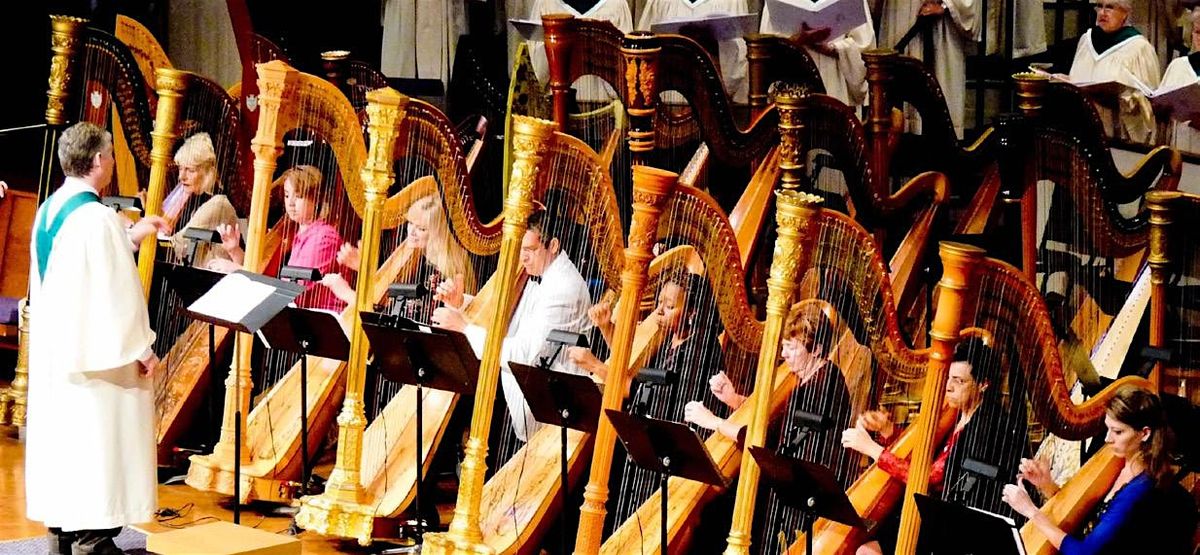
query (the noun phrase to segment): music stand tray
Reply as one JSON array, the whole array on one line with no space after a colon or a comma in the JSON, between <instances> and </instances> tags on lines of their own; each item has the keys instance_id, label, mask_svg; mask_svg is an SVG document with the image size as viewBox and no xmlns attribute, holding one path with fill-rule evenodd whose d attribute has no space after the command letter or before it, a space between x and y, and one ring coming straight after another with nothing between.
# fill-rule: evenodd
<instances>
[{"instance_id":1,"label":"music stand tray","mask_svg":"<svg viewBox=\"0 0 1200 555\"><path fill-rule=\"evenodd\" d=\"M375 365L387 380L465 395L474 393L478 376L479 361L475 356L465 335L454 331L437 328L423 330L414 325L407 328L378 323L382 320L373 313L363 312L362 328L370 343ZM404 320L400 320L400 325L405 326Z\"/></svg>"},{"instance_id":2,"label":"music stand tray","mask_svg":"<svg viewBox=\"0 0 1200 555\"><path fill-rule=\"evenodd\" d=\"M597 429L602 400L602 392L597 383L587 376L549 370L510 361L508 365L514 375L535 419L539 422L556 425L588 433L594 433Z\"/></svg>"},{"instance_id":3,"label":"music stand tray","mask_svg":"<svg viewBox=\"0 0 1200 555\"><path fill-rule=\"evenodd\" d=\"M921 517L920 544L938 554L960 555L1025 555L1026 551L1018 528L1013 520L1004 516L971 508L918 493L914 497Z\"/></svg>"},{"instance_id":4,"label":"music stand tray","mask_svg":"<svg viewBox=\"0 0 1200 555\"><path fill-rule=\"evenodd\" d=\"M176 293L182 302L179 306L180 311L184 310L210 289L227 274L220 273L205 269L163 262L159 264L155 271L165 276L165 281Z\"/></svg>"},{"instance_id":5,"label":"music stand tray","mask_svg":"<svg viewBox=\"0 0 1200 555\"><path fill-rule=\"evenodd\" d=\"M848 498L843 487L830 469L822 465L778 454L766 447L750 446L750 453L758 464L765 482L775 491L782 502L819 518L823 518L854 527L865 527L864 522Z\"/></svg>"}]
</instances>

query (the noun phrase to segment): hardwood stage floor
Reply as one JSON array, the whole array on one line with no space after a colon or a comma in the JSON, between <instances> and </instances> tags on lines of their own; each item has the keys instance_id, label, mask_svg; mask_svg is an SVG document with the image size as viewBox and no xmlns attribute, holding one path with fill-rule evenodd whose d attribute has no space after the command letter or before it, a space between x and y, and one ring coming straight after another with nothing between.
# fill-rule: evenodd
<instances>
[{"instance_id":1,"label":"hardwood stage floor","mask_svg":"<svg viewBox=\"0 0 1200 555\"><path fill-rule=\"evenodd\" d=\"M25 520L24 469L24 445L13 438L14 428L0 426L0 515L6 515L0 522L0 540L5 540L44 536L47 530L39 523ZM160 486L158 490L160 508L178 509L189 503L195 505L185 517L174 519L174 523L185 524L204 517L214 517L221 520L232 521L232 511L222 507L217 503L223 496L207 492L199 492L185 485ZM346 542L326 538L310 532L304 532L299 537L302 542L302 551L307 554L346 553L369 553L369 550L358 547L354 541ZM286 530L290 523L290 518L264 515L251 510L242 510L242 524L277 533ZM171 529L158 523L147 523L138 527L151 533L165 531Z\"/></svg>"}]
</instances>

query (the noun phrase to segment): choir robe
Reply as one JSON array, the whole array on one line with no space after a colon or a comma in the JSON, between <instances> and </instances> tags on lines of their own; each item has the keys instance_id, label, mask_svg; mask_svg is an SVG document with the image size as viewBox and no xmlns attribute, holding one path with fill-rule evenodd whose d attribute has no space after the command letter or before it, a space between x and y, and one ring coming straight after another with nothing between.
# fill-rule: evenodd
<instances>
[{"instance_id":1,"label":"choir robe","mask_svg":"<svg viewBox=\"0 0 1200 555\"><path fill-rule=\"evenodd\" d=\"M387 0L383 7L382 22L383 31L380 69L387 77L433 79L442 81L444 87L448 86L456 47L459 37L467 32L466 15L463 0Z\"/></svg>"},{"instance_id":2,"label":"choir robe","mask_svg":"<svg viewBox=\"0 0 1200 555\"><path fill-rule=\"evenodd\" d=\"M31 249L28 423L25 457L26 517L66 531L109 529L153 520L156 504L156 458L153 380L140 374L138 360L149 354L155 338L149 323L147 308L129 239L115 212L98 202L88 203L69 213L54 241L44 276L38 270L36 240ZM81 180L69 177L34 219L37 230L49 211L50 222L68 198L93 188Z\"/></svg>"},{"instance_id":3,"label":"choir robe","mask_svg":"<svg viewBox=\"0 0 1200 555\"><path fill-rule=\"evenodd\" d=\"M1159 88L1161 92L1187 86L1200 81L1200 77L1197 73L1188 56L1183 56L1172 61L1168 67ZM1200 132L1186 122L1170 120L1170 127L1172 134L1170 145L1180 150L1195 153L1200 152Z\"/></svg>"},{"instance_id":4,"label":"choir robe","mask_svg":"<svg viewBox=\"0 0 1200 555\"><path fill-rule=\"evenodd\" d=\"M554 356L556 346L547 344L546 339L551 331L558 330L580 333L588 332L593 328L587 313L591 305L591 298L586 283L566 254L561 251L544 271L539 284L532 279L527 281L503 341L501 351L501 387L517 438L524 443L542 426L534 418L514 375L508 367L508 360L537 367L541 358ZM488 332L484 327L469 324L464 332L477 356L481 356ZM585 370L567 360L565 349L554 360L550 370L585 375Z\"/></svg>"},{"instance_id":5,"label":"choir robe","mask_svg":"<svg viewBox=\"0 0 1200 555\"><path fill-rule=\"evenodd\" d=\"M599 0L587 11L580 13L564 0L536 0L527 18L539 22L542 15L558 13L568 14L578 18L595 19L609 21L624 34L633 30L633 19L628 0ZM574 85L577 90L577 99L581 101L598 101L615 99L617 93L595 76L586 76ZM543 41L528 41L529 54L536 76L540 82L547 83L549 78L549 68Z\"/></svg>"},{"instance_id":6,"label":"choir robe","mask_svg":"<svg viewBox=\"0 0 1200 555\"><path fill-rule=\"evenodd\" d=\"M962 138L965 117L966 79L966 47L979 39L982 26L977 13L983 0L944 0L945 13L933 26L934 65L936 78L942 89L957 135ZM879 46L893 48L916 22L924 0L885 0L880 25ZM924 60L923 41L919 35L912 40L904 54ZM916 115L910 111L908 115L910 129L916 131Z\"/></svg>"},{"instance_id":7,"label":"choir robe","mask_svg":"<svg viewBox=\"0 0 1200 555\"><path fill-rule=\"evenodd\" d=\"M650 30L651 26L668 20L693 19L717 14L734 15L743 15L751 13L746 0L649 0L645 3L637 26L639 30ZM746 45L743 38L721 41L718 45L718 54L717 59L725 89L735 103L746 103L748 90L746 52Z\"/></svg>"},{"instance_id":8,"label":"choir robe","mask_svg":"<svg viewBox=\"0 0 1200 555\"><path fill-rule=\"evenodd\" d=\"M1048 47L1046 36L1044 0L1014 0L1015 15L1011 19L1013 23L1013 58L1021 58L1031 56L1045 52ZM988 25L986 35L987 53L990 55L1003 54L1005 50L1006 30L1003 26L1005 16L1001 12L1005 10L990 7L988 11Z\"/></svg>"},{"instance_id":9,"label":"choir robe","mask_svg":"<svg viewBox=\"0 0 1200 555\"><path fill-rule=\"evenodd\" d=\"M1092 41L1095 27L1084 33L1079 42L1069 76L1072 82L1100 82L1115 81L1135 88L1126 90L1117 100L1120 107L1119 114L1114 114L1111 107L1096 104L1108 135L1124 138L1137 142L1153 142L1155 127L1153 113L1149 102L1136 88L1132 78L1136 78L1149 87L1157 87L1160 80L1160 67L1154 49L1146 38L1138 34L1118 42L1103 52L1097 52ZM1119 117L1120 126L1115 125Z\"/></svg>"},{"instance_id":10,"label":"choir robe","mask_svg":"<svg viewBox=\"0 0 1200 555\"><path fill-rule=\"evenodd\" d=\"M870 23L869 7L866 0L863 0L864 8L868 15L868 23L860 26L840 37L832 37L828 43L836 52L836 56L829 56L809 48L805 50L813 60L819 71L827 94L834 97L848 105L859 106L864 104L867 94L866 69L862 56L862 52L875 46L874 26ZM760 33L787 36L795 35L800 29L775 29L771 23L769 6L764 4L761 21ZM808 2L812 0L790 0L794 2Z\"/></svg>"}]
</instances>

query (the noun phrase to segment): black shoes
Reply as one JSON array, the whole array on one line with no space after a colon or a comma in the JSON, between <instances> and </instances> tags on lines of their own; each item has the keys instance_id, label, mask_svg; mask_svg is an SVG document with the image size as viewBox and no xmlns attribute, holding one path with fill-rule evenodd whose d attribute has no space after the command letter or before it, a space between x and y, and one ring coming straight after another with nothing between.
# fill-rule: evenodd
<instances>
[{"instance_id":1,"label":"black shoes","mask_svg":"<svg viewBox=\"0 0 1200 555\"><path fill-rule=\"evenodd\" d=\"M48 550L51 555L117 555L124 554L124 551L117 547L113 538L120 529L112 530L64 532L56 528L50 528L48 536Z\"/></svg>"},{"instance_id":2,"label":"black shoes","mask_svg":"<svg viewBox=\"0 0 1200 555\"><path fill-rule=\"evenodd\" d=\"M122 555L126 552L117 547L112 537L100 537L94 536L80 539L71 545L71 555Z\"/></svg>"},{"instance_id":3,"label":"black shoes","mask_svg":"<svg viewBox=\"0 0 1200 555\"><path fill-rule=\"evenodd\" d=\"M71 547L77 536L76 532L63 532L57 528L50 528L47 536L48 544L48 550L51 555L71 555L72 551Z\"/></svg>"}]
</instances>

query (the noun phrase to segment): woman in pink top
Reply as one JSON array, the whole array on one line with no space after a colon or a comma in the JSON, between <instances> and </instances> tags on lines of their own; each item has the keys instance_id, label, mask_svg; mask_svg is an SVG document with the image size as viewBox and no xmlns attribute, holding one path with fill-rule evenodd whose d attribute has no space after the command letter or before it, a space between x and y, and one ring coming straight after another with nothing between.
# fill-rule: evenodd
<instances>
[{"instance_id":1,"label":"woman in pink top","mask_svg":"<svg viewBox=\"0 0 1200 555\"><path fill-rule=\"evenodd\" d=\"M335 271L337 266L336 255L342 240L337 230L325 220L325 205L317 198L322 182L322 174L315 166L301 165L286 170L275 182L276 186L283 184L285 210L289 219L299 226L292 240L291 251L286 264L292 266L315 268L323 274ZM218 226L224 246L232 260L214 260L209 269L228 272L241 268L244 261L244 252L240 245L241 236L237 226ZM305 293L295 300L298 307L339 311L347 305L319 282L309 282Z\"/></svg>"}]
</instances>

